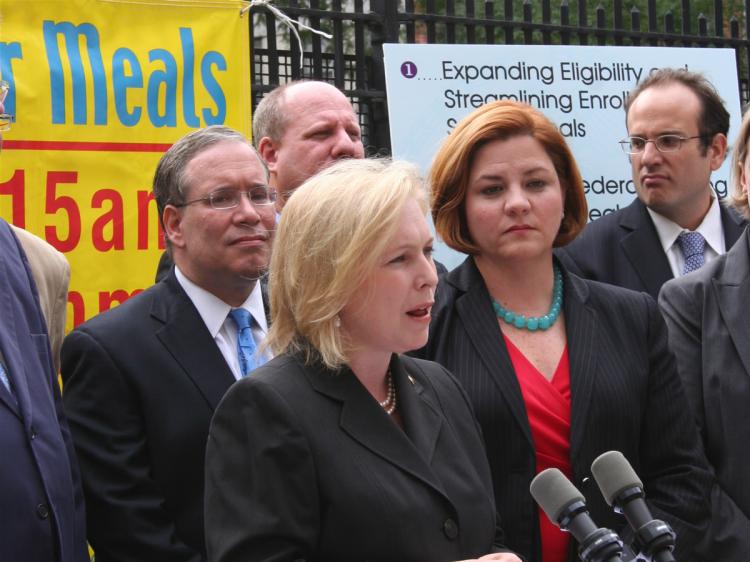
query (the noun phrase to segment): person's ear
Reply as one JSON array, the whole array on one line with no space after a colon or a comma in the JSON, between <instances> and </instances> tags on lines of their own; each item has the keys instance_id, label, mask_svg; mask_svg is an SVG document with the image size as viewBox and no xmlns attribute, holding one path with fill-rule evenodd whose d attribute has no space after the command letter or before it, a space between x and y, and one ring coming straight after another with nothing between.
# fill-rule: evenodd
<instances>
[{"instance_id":1,"label":"person's ear","mask_svg":"<svg viewBox=\"0 0 750 562\"><path fill-rule=\"evenodd\" d=\"M268 167L270 173L276 173L278 164L279 144L268 137L263 137L258 144L258 151Z\"/></svg>"},{"instance_id":2,"label":"person's ear","mask_svg":"<svg viewBox=\"0 0 750 562\"><path fill-rule=\"evenodd\" d=\"M712 138L711 143L708 148L708 152L710 159L710 166L712 171L719 169L725 160L728 143L727 138L723 133L718 133Z\"/></svg>"},{"instance_id":3,"label":"person's ear","mask_svg":"<svg viewBox=\"0 0 750 562\"><path fill-rule=\"evenodd\" d=\"M173 205L166 205L162 215L164 232L173 247L183 248L185 244L184 233L182 228L183 216L182 209L178 208Z\"/></svg>"}]
</instances>

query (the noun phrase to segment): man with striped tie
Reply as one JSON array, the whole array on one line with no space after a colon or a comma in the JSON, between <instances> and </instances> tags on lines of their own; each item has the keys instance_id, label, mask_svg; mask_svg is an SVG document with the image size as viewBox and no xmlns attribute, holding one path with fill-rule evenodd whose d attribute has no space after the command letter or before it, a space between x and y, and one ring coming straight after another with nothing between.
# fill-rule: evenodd
<instances>
[{"instance_id":1,"label":"man with striped tie","mask_svg":"<svg viewBox=\"0 0 750 562\"><path fill-rule=\"evenodd\" d=\"M81 466L87 505L89 536L98 562L159 560L194 562L205 560L203 529L203 503L204 453L211 415L229 386L268 358L259 346L269 325L262 279L268 265L275 222L275 191L269 188L267 168L254 148L240 133L222 126L213 126L185 135L163 155L155 174L153 187L168 246L175 265L165 279L111 311L105 312L80 326L65 339L62 352L64 400Z\"/></svg>"},{"instance_id":2,"label":"man with striped tie","mask_svg":"<svg viewBox=\"0 0 750 562\"><path fill-rule=\"evenodd\" d=\"M637 198L628 206L591 222L577 239L557 251L557 255L570 271L583 277L649 293L655 299L666 281L693 271L729 250L740 236L746 223L734 210L721 204L710 182L712 173L719 169L725 159L730 116L715 88L704 76L682 69L663 68L653 72L632 91L626 104L627 136L619 144L631 164L632 182Z\"/></svg>"}]
</instances>

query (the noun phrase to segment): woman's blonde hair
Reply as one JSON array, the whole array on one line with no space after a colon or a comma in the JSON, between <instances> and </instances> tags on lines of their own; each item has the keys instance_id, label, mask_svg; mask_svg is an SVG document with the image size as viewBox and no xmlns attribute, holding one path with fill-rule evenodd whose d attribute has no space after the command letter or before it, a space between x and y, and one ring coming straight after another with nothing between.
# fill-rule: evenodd
<instances>
[{"instance_id":1,"label":"woman's blonde hair","mask_svg":"<svg viewBox=\"0 0 750 562\"><path fill-rule=\"evenodd\" d=\"M748 195L742 187L740 181L743 167L748 154L748 143L750 140L750 112L746 106L739 132L732 148L731 171L731 184L732 188L731 201L733 206L746 218L750 218L750 204L748 201ZM750 182L750 177L745 179Z\"/></svg>"},{"instance_id":2,"label":"woman's blonde hair","mask_svg":"<svg viewBox=\"0 0 750 562\"><path fill-rule=\"evenodd\" d=\"M275 239L269 277L272 323L266 342L275 353L302 352L307 362L320 361L330 368L337 369L348 361L348 350L338 325L338 314L351 299L354 292L374 270L395 233L403 208L409 200L416 199L423 212L427 212L426 194L417 170L411 163L381 159L361 159L338 162L310 179L297 189L284 208Z\"/></svg>"}]
</instances>

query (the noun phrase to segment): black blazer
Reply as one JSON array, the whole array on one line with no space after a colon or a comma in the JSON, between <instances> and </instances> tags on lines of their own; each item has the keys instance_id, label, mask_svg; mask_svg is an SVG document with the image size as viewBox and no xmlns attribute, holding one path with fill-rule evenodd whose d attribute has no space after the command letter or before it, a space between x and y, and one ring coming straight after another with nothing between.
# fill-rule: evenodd
<instances>
[{"instance_id":1,"label":"black blazer","mask_svg":"<svg viewBox=\"0 0 750 562\"><path fill-rule=\"evenodd\" d=\"M570 244L556 250L556 255L569 271L584 278L608 283L638 291L646 292L656 299L662 285L673 276L667 257L663 250L655 227L645 205L637 197L630 205L614 213L606 215L588 224L582 233ZM726 249L731 248L743 231L746 221L732 209L722 205L720 209Z\"/></svg>"},{"instance_id":2,"label":"black blazer","mask_svg":"<svg viewBox=\"0 0 750 562\"><path fill-rule=\"evenodd\" d=\"M88 562L86 543L85 518L80 475L63 409L56 373L53 364L45 320L37 296L33 276L19 242L6 222L0 218L0 352L13 392L0 383L0 560L11 562Z\"/></svg>"},{"instance_id":3,"label":"black blazer","mask_svg":"<svg viewBox=\"0 0 750 562\"><path fill-rule=\"evenodd\" d=\"M81 466L87 505L89 537L98 562L123 561L194 562L206 559L203 529L203 496L205 447L210 420L216 406L235 379L192 302L179 284L172 269L166 279L119 306L84 323L65 338L62 351L63 396Z\"/></svg>"},{"instance_id":4,"label":"black blazer","mask_svg":"<svg viewBox=\"0 0 750 562\"><path fill-rule=\"evenodd\" d=\"M681 562L692 561L691 548L706 531L709 523L708 493L710 477L671 354L667 351L666 328L654 301L646 295L581 279L564 271L564 307L570 368L571 404L570 451L574 484L583 492L595 523L622 532L626 523L607 506L590 474L591 463L599 454L613 449L623 452L641 478L654 515L669 522L679 536L675 558ZM438 286L428 345L419 353L438 362L454 373L466 390L482 428L493 477L496 500L508 547L534 561L541 561L537 508L529 492L529 485L536 472L534 446L521 391L484 282L471 257L442 279Z\"/></svg>"},{"instance_id":5,"label":"black blazer","mask_svg":"<svg viewBox=\"0 0 750 562\"><path fill-rule=\"evenodd\" d=\"M321 366L306 366L298 356L282 354L233 386L218 408L211 426L206 459L206 535L210 562L293 561L445 561L472 558L500 549L489 469L476 422L466 396L455 379L437 364L394 355L391 363L399 409L405 423L403 432L388 416L349 369L334 373Z\"/></svg>"},{"instance_id":6,"label":"black blazer","mask_svg":"<svg viewBox=\"0 0 750 562\"><path fill-rule=\"evenodd\" d=\"M698 271L671 281L664 285L658 299L668 327L670 346L676 355L678 368L695 415L708 459L714 470L718 481L712 492L714 542L708 548L717 560L750 560L750 487L748 483L748 466L750 462L750 424L747 419L750 400L750 322L748 315L748 299L750 295L750 235L747 231L728 253L707 264Z\"/></svg>"}]
</instances>

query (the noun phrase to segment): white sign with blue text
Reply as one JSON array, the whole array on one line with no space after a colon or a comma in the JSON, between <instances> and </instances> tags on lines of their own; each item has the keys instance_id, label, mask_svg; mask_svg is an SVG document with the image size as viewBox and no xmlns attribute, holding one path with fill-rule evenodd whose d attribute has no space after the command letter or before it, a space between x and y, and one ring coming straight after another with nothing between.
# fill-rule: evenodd
<instances>
[{"instance_id":1,"label":"white sign with blue text","mask_svg":"<svg viewBox=\"0 0 750 562\"><path fill-rule=\"evenodd\" d=\"M685 68L702 73L712 82L723 99L731 116L730 142L734 139L741 117L735 53L733 49L698 49L655 47L620 47L513 45L435 45L385 44L384 49L392 152L394 157L414 162L425 174L440 144L460 119L485 103L500 99L509 99L528 103L542 110L558 127L567 140L578 162L584 181L591 220L627 205L636 195L629 164L617 141L627 136L624 107L629 92L654 69L665 67ZM727 194L729 183L729 159L712 177L713 187L722 198ZM459 264L463 257L438 243L435 257L450 268Z\"/></svg>"}]
</instances>

